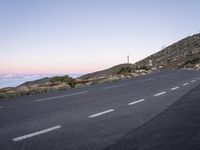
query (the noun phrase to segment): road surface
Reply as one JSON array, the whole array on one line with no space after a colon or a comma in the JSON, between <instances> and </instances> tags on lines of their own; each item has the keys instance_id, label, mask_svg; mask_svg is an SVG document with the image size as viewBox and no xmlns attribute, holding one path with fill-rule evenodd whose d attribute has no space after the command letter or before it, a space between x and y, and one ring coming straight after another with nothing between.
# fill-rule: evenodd
<instances>
[{"instance_id":1,"label":"road surface","mask_svg":"<svg viewBox=\"0 0 200 150\"><path fill-rule=\"evenodd\" d=\"M140 129L147 124L152 122L153 119L163 113L177 103L179 99L200 84L200 71L179 70L181 71L163 71L150 74L145 76L132 79L92 86L83 88L67 90L58 92L42 94L34 96L19 97L18 99L10 100L0 101L0 149L3 150L73 150L93 150L110 149L119 143L123 146L123 142L118 142L122 139L126 139L127 134Z\"/></svg>"}]
</instances>

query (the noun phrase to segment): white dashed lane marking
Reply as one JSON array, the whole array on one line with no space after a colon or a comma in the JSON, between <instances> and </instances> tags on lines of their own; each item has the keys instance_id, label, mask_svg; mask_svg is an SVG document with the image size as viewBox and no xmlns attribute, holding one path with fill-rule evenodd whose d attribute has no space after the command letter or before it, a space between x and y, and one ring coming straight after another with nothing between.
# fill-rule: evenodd
<instances>
[{"instance_id":1,"label":"white dashed lane marking","mask_svg":"<svg viewBox=\"0 0 200 150\"><path fill-rule=\"evenodd\" d=\"M29 134L25 135L15 138L11 139L15 142L16 142L29 138L39 135L52 131L58 129L62 127L59 125L56 126L42 130Z\"/></svg>"},{"instance_id":2,"label":"white dashed lane marking","mask_svg":"<svg viewBox=\"0 0 200 150\"><path fill-rule=\"evenodd\" d=\"M114 109L108 109L110 110L103 111L89 116L87 117L92 118L97 117L103 115L114 111Z\"/></svg>"},{"instance_id":3,"label":"white dashed lane marking","mask_svg":"<svg viewBox=\"0 0 200 150\"><path fill-rule=\"evenodd\" d=\"M156 97L167 93L164 91L159 93L158 93L153 96L157 96Z\"/></svg>"},{"instance_id":4,"label":"white dashed lane marking","mask_svg":"<svg viewBox=\"0 0 200 150\"><path fill-rule=\"evenodd\" d=\"M189 85L189 83L184 83L183 86Z\"/></svg>"},{"instance_id":5,"label":"white dashed lane marking","mask_svg":"<svg viewBox=\"0 0 200 150\"><path fill-rule=\"evenodd\" d=\"M193 83L197 81L195 80L190 81Z\"/></svg>"},{"instance_id":6,"label":"white dashed lane marking","mask_svg":"<svg viewBox=\"0 0 200 150\"><path fill-rule=\"evenodd\" d=\"M169 89L171 90L175 90L180 88L177 86L176 87Z\"/></svg>"},{"instance_id":7,"label":"white dashed lane marking","mask_svg":"<svg viewBox=\"0 0 200 150\"><path fill-rule=\"evenodd\" d=\"M141 99L133 102L128 103L128 105L132 105L145 101L145 99Z\"/></svg>"}]
</instances>

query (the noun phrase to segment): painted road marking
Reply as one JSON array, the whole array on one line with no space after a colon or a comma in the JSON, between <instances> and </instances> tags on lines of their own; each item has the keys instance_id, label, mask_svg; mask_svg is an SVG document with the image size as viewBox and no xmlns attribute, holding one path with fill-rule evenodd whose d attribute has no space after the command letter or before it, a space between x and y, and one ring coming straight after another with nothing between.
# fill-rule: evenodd
<instances>
[{"instance_id":1,"label":"painted road marking","mask_svg":"<svg viewBox=\"0 0 200 150\"><path fill-rule=\"evenodd\" d=\"M162 95L166 93L165 91L158 93L153 96L158 96Z\"/></svg>"},{"instance_id":2,"label":"painted road marking","mask_svg":"<svg viewBox=\"0 0 200 150\"><path fill-rule=\"evenodd\" d=\"M89 116L89 118L92 118L100 116L114 111L114 109L110 109L99 113L94 114Z\"/></svg>"},{"instance_id":3,"label":"painted road marking","mask_svg":"<svg viewBox=\"0 0 200 150\"><path fill-rule=\"evenodd\" d=\"M105 90L108 89L115 88L128 85L131 83L126 83L124 84L120 84L112 86L108 86L101 89Z\"/></svg>"},{"instance_id":4,"label":"painted road marking","mask_svg":"<svg viewBox=\"0 0 200 150\"><path fill-rule=\"evenodd\" d=\"M39 135L52 131L58 129L62 127L59 125L58 125L56 126L42 130L29 134L15 138L12 139L12 141L16 142L29 138Z\"/></svg>"},{"instance_id":5,"label":"painted road marking","mask_svg":"<svg viewBox=\"0 0 200 150\"><path fill-rule=\"evenodd\" d=\"M189 83L184 83L183 86L189 85Z\"/></svg>"},{"instance_id":6,"label":"painted road marking","mask_svg":"<svg viewBox=\"0 0 200 150\"><path fill-rule=\"evenodd\" d=\"M179 89L178 85L177 87L172 88L169 90L174 90Z\"/></svg>"},{"instance_id":7,"label":"painted road marking","mask_svg":"<svg viewBox=\"0 0 200 150\"><path fill-rule=\"evenodd\" d=\"M65 95L58 96L54 97L46 98L35 100L34 101L38 102L50 100L54 99L58 99L59 98L73 96L87 93L89 91L81 91L83 92L78 92Z\"/></svg>"},{"instance_id":8,"label":"painted road marking","mask_svg":"<svg viewBox=\"0 0 200 150\"><path fill-rule=\"evenodd\" d=\"M197 81L195 80L190 81L193 83Z\"/></svg>"},{"instance_id":9,"label":"painted road marking","mask_svg":"<svg viewBox=\"0 0 200 150\"><path fill-rule=\"evenodd\" d=\"M128 103L128 105L132 105L145 101L145 99L141 99L133 102Z\"/></svg>"}]
</instances>

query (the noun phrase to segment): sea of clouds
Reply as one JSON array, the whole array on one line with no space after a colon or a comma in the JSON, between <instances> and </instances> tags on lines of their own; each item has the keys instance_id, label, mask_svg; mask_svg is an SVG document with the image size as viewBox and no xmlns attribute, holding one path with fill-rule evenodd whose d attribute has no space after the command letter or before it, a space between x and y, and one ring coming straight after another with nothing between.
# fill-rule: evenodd
<instances>
[{"instance_id":1,"label":"sea of clouds","mask_svg":"<svg viewBox=\"0 0 200 150\"><path fill-rule=\"evenodd\" d=\"M0 88L11 87L15 87L20 85L25 82L30 81L31 81L39 79L46 77L61 76L65 75L63 74L0 74ZM81 74L70 74L68 75L74 78L81 76Z\"/></svg>"}]
</instances>

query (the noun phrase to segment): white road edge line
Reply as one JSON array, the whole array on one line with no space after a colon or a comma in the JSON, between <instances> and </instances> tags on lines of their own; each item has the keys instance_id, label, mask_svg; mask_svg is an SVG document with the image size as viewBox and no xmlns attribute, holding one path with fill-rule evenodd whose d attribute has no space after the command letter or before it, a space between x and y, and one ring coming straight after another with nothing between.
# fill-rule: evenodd
<instances>
[{"instance_id":1,"label":"white road edge line","mask_svg":"<svg viewBox=\"0 0 200 150\"><path fill-rule=\"evenodd\" d=\"M183 86L189 85L189 83L184 83Z\"/></svg>"},{"instance_id":2,"label":"white road edge line","mask_svg":"<svg viewBox=\"0 0 200 150\"><path fill-rule=\"evenodd\" d=\"M102 89L104 90L118 87L129 85L131 83L123 83L125 84L120 84L111 86L103 87Z\"/></svg>"},{"instance_id":3,"label":"white road edge line","mask_svg":"<svg viewBox=\"0 0 200 150\"><path fill-rule=\"evenodd\" d=\"M158 93L153 96L157 96L155 97L162 95L166 93L165 91Z\"/></svg>"},{"instance_id":4,"label":"white road edge line","mask_svg":"<svg viewBox=\"0 0 200 150\"><path fill-rule=\"evenodd\" d=\"M58 99L59 98L73 96L83 94L89 92L87 91L81 91L83 92L78 92L64 95L58 96L47 98L46 98L35 100L34 101L38 102L50 100L54 99Z\"/></svg>"},{"instance_id":5,"label":"white road edge line","mask_svg":"<svg viewBox=\"0 0 200 150\"><path fill-rule=\"evenodd\" d=\"M111 109L98 113L88 116L88 118L92 118L100 116L114 111L114 109Z\"/></svg>"},{"instance_id":6,"label":"white road edge line","mask_svg":"<svg viewBox=\"0 0 200 150\"><path fill-rule=\"evenodd\" d=\"M128 105L132 105L145 101L145 99L141 99L133 102L128 103Z\"/></svg>"},{"instance_id":7,"label":"white road edge line","mask_svg":"<svg viewBox=\"0 0 200 150\"><path fill-rule=\"evenodd\" d=\"M175 87L170 89L171 90L175 90L181 88L178 86Z\"/></svg>"},{"instance_id":8,"label":"white road edge line","mask_svg":"<svg viewBox=\"0 0 200 150\"><path fill-rule=\"evenodd\" d=\"M197 81L195 80L190 81L193 83Z\"/></svg>"},{"instance_id":9,"label":"white road edge line","mask_svg":"<svg viewBox=\"0 0 200 150\"><path fill-rule=\"evenodd\" d=\"M62 127L61 125L58 125L56 126L42 130L29 134L15 138L12 139L12 141L16 142L29 138L39 135L52 131L58 129Z\"/></svg>"}]
</instances>

